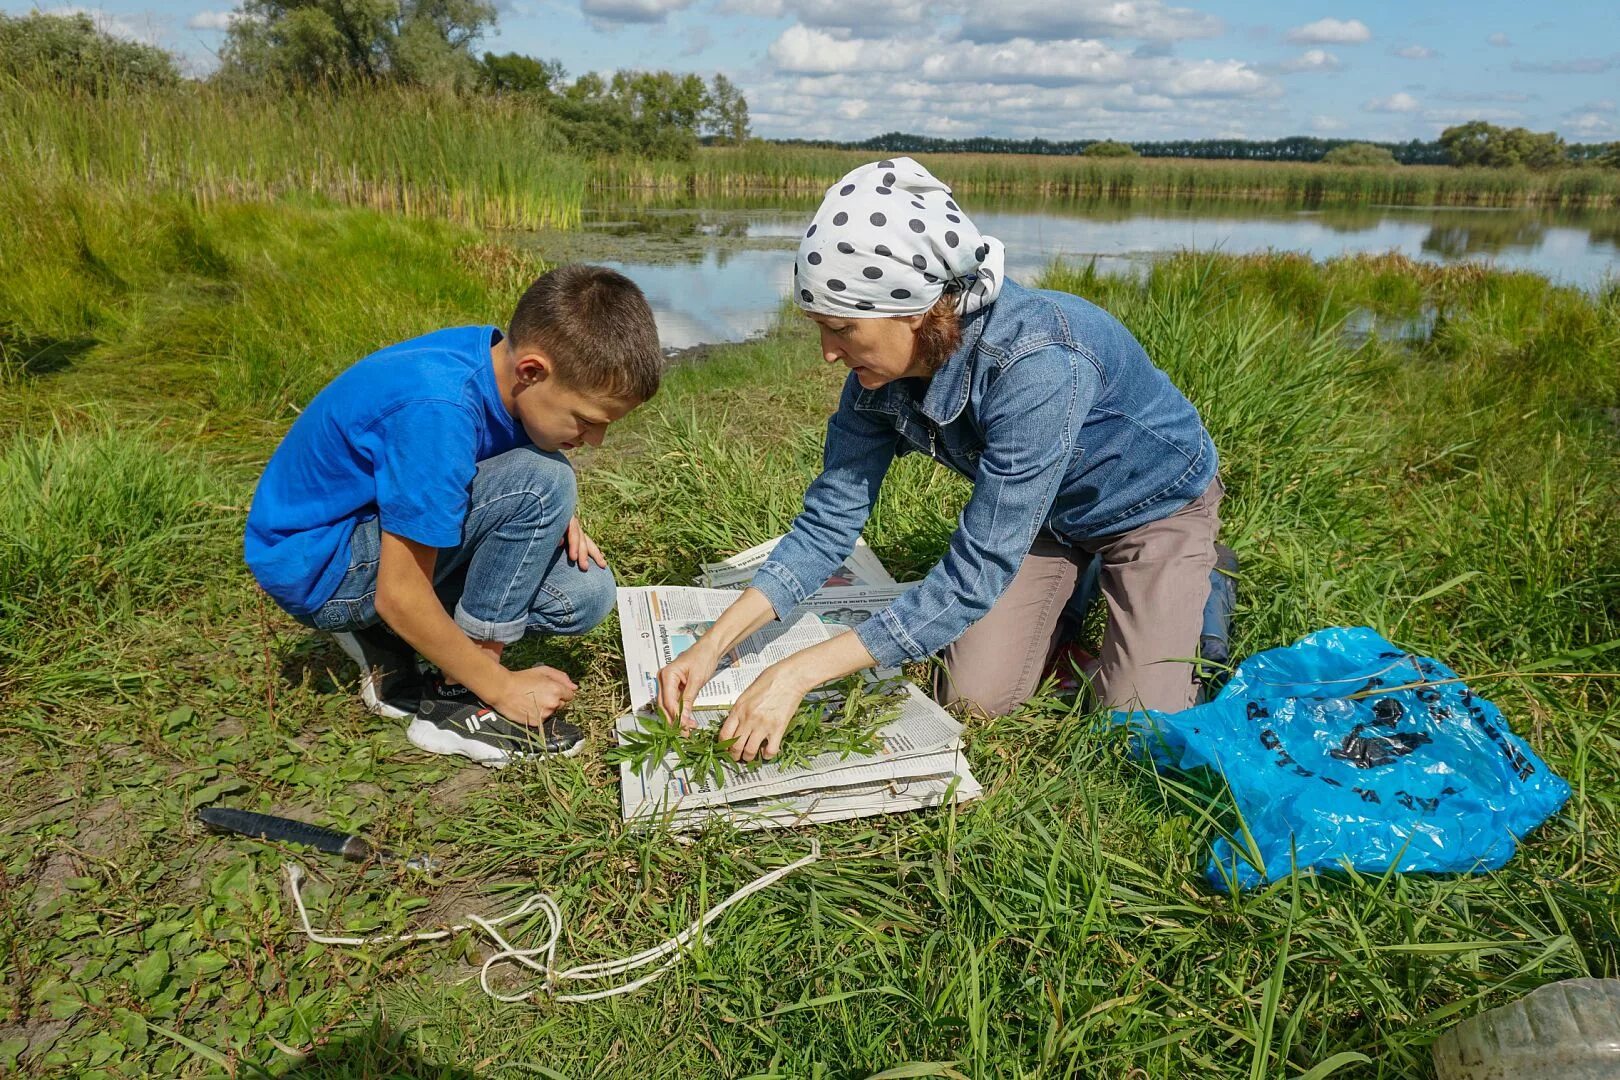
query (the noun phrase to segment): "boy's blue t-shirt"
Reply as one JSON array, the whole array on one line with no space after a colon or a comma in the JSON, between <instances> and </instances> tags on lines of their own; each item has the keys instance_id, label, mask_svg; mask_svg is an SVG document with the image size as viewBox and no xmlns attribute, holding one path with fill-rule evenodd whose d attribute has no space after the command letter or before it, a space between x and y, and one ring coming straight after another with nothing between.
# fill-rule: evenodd
<instances>
[{"instance_id":1,"label":"boy's blue t-shirt","mask_svg":"<svg viewBox=\"0 0 1620 1080\"><path fill-rule=\"evenodd\" d=\"M311 615L332 595L348 568L350 535L360 522L376 517L383 530L437 549L459 545L477 462L531 442L500 399L490 352L502 335L493 325L441 330L385 348L357 362L328 384L299 415L266 466L247 518L245 559L260 585L291 615Z\"/></svg>"}]
</instances>

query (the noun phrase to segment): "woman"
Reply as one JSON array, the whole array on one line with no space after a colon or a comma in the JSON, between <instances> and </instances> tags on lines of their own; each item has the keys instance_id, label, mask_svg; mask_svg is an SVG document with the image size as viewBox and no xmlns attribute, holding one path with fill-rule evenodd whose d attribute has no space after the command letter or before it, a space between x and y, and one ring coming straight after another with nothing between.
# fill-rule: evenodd
<instances>
[{"instance_id":1,"label":"woman","mask_svg":"<svg viewBox=\"0 0 1620 1080\"><path fill-rule=\"evenodd\" d=\"M1178 710L1195 703L1193 665L1215 554L1220 487L1216 451L1195 410L1116 319L1076 295L1027 289L1005 278L1003 244L978 232L941 182L908 157L858 167L830 190L798 248L794 299L819 328L824 359L851 370L826 436L823 471L806 492L803 511L748 588L701 639L660 673L660 701L690 728L690 703L728 648L813 593L854 547L895 454L922 451L972 480L974 488L942 560L900 599L852 631L775 663L741 696L721 730L739 761L775 754L794 711L810 688L866 667L889 667L944 651L938 697L997 716L1014 709L1034 691L1061 639L1065 609L1085 566L1097 555L1109 620L1092 686L1108 707Z\"/></svg>"}]
</instances>

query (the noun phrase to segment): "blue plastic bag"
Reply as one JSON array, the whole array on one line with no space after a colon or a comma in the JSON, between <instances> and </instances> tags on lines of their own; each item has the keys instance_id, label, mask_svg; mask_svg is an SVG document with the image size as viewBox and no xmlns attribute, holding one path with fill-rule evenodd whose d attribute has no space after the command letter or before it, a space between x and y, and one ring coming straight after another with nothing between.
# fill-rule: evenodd
<instances>
[{"instance_id":1,"label":"blue plastic bag","mask_svg":"<svg viewBox=\"0 0 1620 1080\"><path fill-rule=\"evenodd\" d=\"M1255 846L1261 866L1224 838L1216 842L1207 875L1224 892L1229 880L1244 888L1283 878L1296 869L1353 867L1362 871L1476 872L1505 865L1522 838L1562 807L1570 790L1508 726L1495 706L1466 688L1444 664L1402 652L1368 628L1330 628L1307 635L1291 646L1262 652L1242 662L1221 692L1206 704L1176 713L1138 712L1126 720L1159 766L1187 771L1206 766L1224 777Z\"/></svg>"}]
</instances>

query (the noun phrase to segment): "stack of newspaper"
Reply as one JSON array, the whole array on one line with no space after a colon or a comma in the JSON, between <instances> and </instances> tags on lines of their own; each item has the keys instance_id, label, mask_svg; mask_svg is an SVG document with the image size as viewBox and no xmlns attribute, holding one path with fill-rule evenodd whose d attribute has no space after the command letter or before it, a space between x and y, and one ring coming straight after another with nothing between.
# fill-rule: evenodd
<instances>
[{"instance_id":1,"label":"stack of newspaper","mask_svg":"<svg viewBox=\"0 0 1620 1080\"><path fill-rule=\"evenodd\" d=\"M869 816L970 800L982 793L961 752L961 725L912 683L905 683L899 715L879 729L875 753L842 756L828 752L792 769L767 762L755 768L728 770L723 784L691 775L672 756L637 769L627 762L619 766L624 820L665 823L676 829L698 828L711 819L724 818L745 829L780 827ZM633 709L615 725L621 736L638 729L657 697L657 672L692 644L730 605L774 547L774 539L724 561L705 565L697 587L621 588L617 597ZM822 589L784 619L770 624L733 648L694 702L699 726L718 727L743 690L773 662L831 637L874 614L910 586L896 582L863 541Z\"/></svg>"}]
</instances>

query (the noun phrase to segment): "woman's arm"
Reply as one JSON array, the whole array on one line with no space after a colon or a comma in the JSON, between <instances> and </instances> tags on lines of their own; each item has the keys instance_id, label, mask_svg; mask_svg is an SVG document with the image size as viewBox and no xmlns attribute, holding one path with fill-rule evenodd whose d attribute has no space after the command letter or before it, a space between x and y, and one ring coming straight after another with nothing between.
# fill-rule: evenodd
<instances>
[{"instance_id":1,"label":"woman's arm","mask_svg":"<svg viewBox=\"0 0 1620 1080\"><path fill-rule=\"evenodd\" d=\"M659 672L659 704L667 716L680 718L684 730L693 727L690 705L728 650L773 619L783 616L821 586L853 548L868 518L896 449L898 433L880 418L861 413L853 406L861 391L853 375L847 381L837 410L828 423L822 471L806 492L803 510L755 577L752 584L693 646Z\"/></svg>"},{"instance_id":2,"label":"woman's arm","mask_svg":"<svg viewBox=\"0 0 1620 1080\"><path fill-rule=\"evenodd\" d=\"M779 618L819 589L854 548L868 519L895 454L899 436L894 426L882 417L855 408L862 391L853 374L847 379L838 408L827 424L822 471L806 490L803 509L751 583L762 592Z\"/></svg>"},{"instance_id":3,"label":"woman's arm","mask_svg":"<svg viewBox=\"0 0 1620 1080\"><path fill-rule=\"evenodd\" d=\"M1000 597L1019 568L1050 508L1078 440L1079 428L1095 396L1094 370L1088 360L1071 350L1053 345L1014 364L988 393L977 416L987 435L972 493L945 556L918 585L850 633L788 657L769 667L740 697L722 728L723 737L734 737L732 756L743 761L762 751L769 757L775 752L804 694L821 683L867 666L894 667L906 660L924 659L956 639Z\"/></svg>"}]
</instances>

